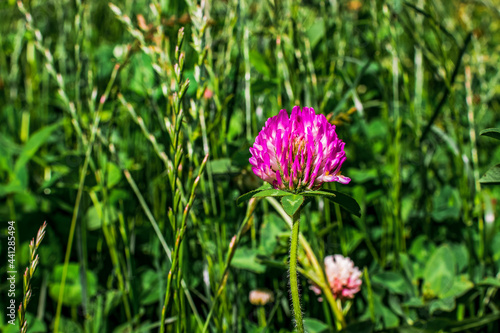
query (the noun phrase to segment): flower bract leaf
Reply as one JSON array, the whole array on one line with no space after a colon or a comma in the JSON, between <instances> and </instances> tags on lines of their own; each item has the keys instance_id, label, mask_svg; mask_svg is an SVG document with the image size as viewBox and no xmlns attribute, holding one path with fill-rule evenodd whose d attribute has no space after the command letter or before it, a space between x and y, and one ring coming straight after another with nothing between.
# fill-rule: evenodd
<instances>
[{"instance_id":1,"label":"flower bract leaf","mask_svg":"<svg viewBox=\"0 0 500 333\"><path fill-rule=\"evenodd\" d=\"M265 183L262 186L254 190L248 192L240 196L237 200L237 204L239 204L250 199L251 198L256 194L260 192L265 190L272 189L272 187L269 183Z\"/></svg>"},{"instance_id":2,"label":"flower bract leaf","mask_svg":"<svg viewBox=\"0 0 500 333\"><path fill-rule=\"evenodd\" d=\"M277 197L291 195L292 193L286 191L273 189L269 189L267 190L261 191L253 195L253 197L266 197L270 196L273 197Z\"/></svg>"},{"instance_id":3,"label":"flower bract leaf","mask_svg":"<svg viewBox=\"0 0 500 333\"><path fill-rule=\"evenodd\" d=\"M485 129L480 132L480 135L491 137L495 139L500 140L500 128L488 128L490 129Z\"/></svg>"},{"instance_id":4,"label":"flower bract leaf","mask_svg":"<svg viewBox=\"0 0 500 333\"><path fill-rule=\"evenodd\" d=\"M305 196L317 196L324 197L338 204L354 215L360 217L361 215L361 210L359 205L355 199L348 195L344 193L332 190L326 189L320 189L322 190L302 192L301 194Z\"/></svg>"},{"instance_id":5,"label":"flower bract leaf","mask_svg":"<svg viewBox=\"0 0 500 333\"><path fill-rule=\"evenodd\" d=\"M290 194L292 195L283 196L281 200L281 203L286 213L291 216L294 215L304 202L304 197L301 195Z\"/></svg>"}]
</instances>

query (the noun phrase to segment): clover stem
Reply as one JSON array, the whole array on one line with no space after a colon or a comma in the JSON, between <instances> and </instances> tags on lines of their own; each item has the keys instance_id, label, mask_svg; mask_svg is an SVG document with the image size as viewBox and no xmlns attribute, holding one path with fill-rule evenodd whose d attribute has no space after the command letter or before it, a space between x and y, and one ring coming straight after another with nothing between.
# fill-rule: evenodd
<instances>
[{"instance_id":1,"label":"clover stem","mask_svg":"<svg viewBox=\"0 0 500 333\"><path fill-rule=\"evenodd\" d=\"M259 326L261 327L265 327L267 326L266 315L264 306L259 306L258 311Z\"/></svg>"},{"instance_id":2,"label":"clover stem","mask_svg":"<svg viewBox=\"0 0 500 333\"><path fill-rule=\"evenodd\" d=\"M293 310L296 322L297 332L302 333L304 332L304 328L303 324L302 313L300 305L300 299L298 285L297 267L297 263L299 232L300 208L292 217L292 229L290 251L290 290L292 297Z\"/></svg>"}]
</instances>

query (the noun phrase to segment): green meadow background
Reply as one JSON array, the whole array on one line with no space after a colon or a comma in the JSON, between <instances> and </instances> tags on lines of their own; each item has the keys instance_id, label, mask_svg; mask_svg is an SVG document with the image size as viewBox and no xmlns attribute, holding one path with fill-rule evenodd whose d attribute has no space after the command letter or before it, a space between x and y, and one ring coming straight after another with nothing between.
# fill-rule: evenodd
<instances>
[{"instance_id":1,"label":"green meadow background","mask_svg":"<svg viewBox=\"0 0 500 333\"><path fill-rule=\"evenodd\" d=\"M341 172L353 180L347 185L326 185L354 197L362 208L360 219L325 199L317 199L303 209L300 229L320 264L327 255L340 254L350 257L363 273L363 287L352 301L343 304L347 310L345 332L500 332L500 219L498 178L484 184L479 181L488 169L500 162L500 142L479 132L500 126L500 3L496 0L392 0L307 0L133 1L3 0L0 5L0 332L19 332L18 327L7 324L8 221L16 220L16 306L24 299L22 274L29 263L29 242L47 220L46 234L38 249L39 263L31 281L32 296L26 308L29 332L159 332L164 303L165 332L292 332L294 328L288 285L288 242L290 233L285 212L273 198L236 204L237 197L263 184L250 170L248 150L267 118L296 105L312 107L335 124L348 156ZM319 302L306 277L300 274L301 296L307 332L334 332L338 329L329 303ZM274 301L260 308L249 303L249 291L262 287L274 292ZM302 271L308 273L309 259L301 249L299 256Z\"/></svg>"}]
</instances>

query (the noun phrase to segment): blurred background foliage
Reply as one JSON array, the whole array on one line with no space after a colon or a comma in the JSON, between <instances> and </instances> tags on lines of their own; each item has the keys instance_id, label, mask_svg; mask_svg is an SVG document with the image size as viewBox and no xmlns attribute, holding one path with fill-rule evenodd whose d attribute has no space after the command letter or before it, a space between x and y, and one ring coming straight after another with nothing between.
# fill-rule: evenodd
<instances>
[{"instance_id":1,"label":"blurred background foliage","mask_svg":"<svg viewBox=\"0 0 500 333\"><path fill-rule=\"evenodd\" d=\"M500 146L492 137L478 136L481 130L500 126L500 4L495 0L460 1L400 0L303 1L251 0L202 1L101 1L33 0L22 3L7 0L0 2L0 220L16 220L18 272L23 271L28 262L28 243L45 219L48 223L45 239L39 249L40 265L32 282L33 294L28 310L28 332L158 332L166 294L169 301L165 314L167 332L263 332L257 308L249 303L248 294L254 288L272 289L276 300L264 307L268 332L289 332L293 330L287 286L288 230L284 215L271 199L236 206L236 197L261 185L248 166L249 148L267 118L295 105L310 106L336 124L339 137L346 142L347 159L342 172L353 181L336 189L352 195L362 207L361 219L319 198L303 211L302 232L320 263L326 255L341 254L351 257L364 273L362 291L345 307L348 332L499 332L500 257L499 188L479 183L480 177L500 159ZM309 290L310 282L302 276L302 300L308 332L336 331L332 310ZM6 276L6 227L1 227L1 277ZM8 324L5 310L8 299L2 296L0 323L5 333L18 330ZM9 283L2 277L0 293L6 296ZM301 266L307 272L308 260L301 251ZM18 301L23 278L17 273ZM204 171L202 161L207 153L209 158Z\"/></svg>"}]
</instances>

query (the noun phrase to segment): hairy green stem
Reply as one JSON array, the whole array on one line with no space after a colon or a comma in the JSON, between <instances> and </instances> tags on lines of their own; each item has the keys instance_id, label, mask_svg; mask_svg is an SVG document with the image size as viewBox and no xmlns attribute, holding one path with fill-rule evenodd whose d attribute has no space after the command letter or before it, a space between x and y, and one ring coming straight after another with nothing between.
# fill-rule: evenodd
<instances>
[{"instance_id":1,"label":"hairy green stem","mask_svg":"<svg viewBox=\"0 0 500 333\"><path fill-rule=\"evenodd\" d=\"M346 324L342 311L337 306L332 291L329 287L323 269L317 259L310 245L305 238L299 232L299 240L302 247L316 275L321 280L315 281L322 288L326 298L331 307L331 308L334 313L338 330L345 328ZM272 197L267 197L266 199L276 210L290 229L292 229L293 224L293 220L284 210L277 200ZM312 280L312 276L307 277Z\"/></svg>"},{"instance_id":2,"label":"hairy green stem","mask_svg":"<svg viewBox=\"0 0 500 333\"><path fill-rule=\"evenodd\" d=\"M290 290L292 298L293 310L296 322L297 332L302 333L304 332L304 329L302 315L300 304L300 299L298 286L297 263L299 232L300 209L292 216L292 222L293 224L292 229L290 251Z\"/></svg>"}]
</instances>

